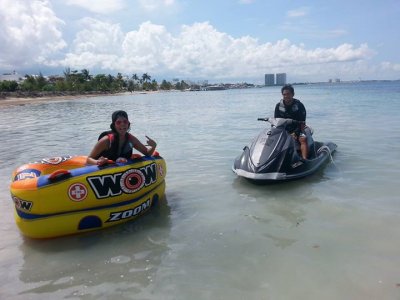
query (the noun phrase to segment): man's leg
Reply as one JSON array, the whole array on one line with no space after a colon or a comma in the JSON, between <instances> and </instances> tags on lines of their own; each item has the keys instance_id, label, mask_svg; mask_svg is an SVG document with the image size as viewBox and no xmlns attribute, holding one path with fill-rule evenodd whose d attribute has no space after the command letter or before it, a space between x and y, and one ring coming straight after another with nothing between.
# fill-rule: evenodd
<instances>
[{"instance_id":1,"label":"man's leg","mask_svg":"<svg viewBox=\"0 0 400 300\"><path fill-rule=\"evenodd\" d=\"M300 148L303 160L308 158L308 149L307 140L306 136L302 134L301 136L300 134L299 140L300 144Z\"/></svg>"}]
</instances>

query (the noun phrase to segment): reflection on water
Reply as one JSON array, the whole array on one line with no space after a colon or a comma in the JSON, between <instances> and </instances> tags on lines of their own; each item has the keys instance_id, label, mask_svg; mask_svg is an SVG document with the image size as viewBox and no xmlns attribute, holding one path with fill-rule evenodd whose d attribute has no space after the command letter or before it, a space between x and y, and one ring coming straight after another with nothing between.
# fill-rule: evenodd
<instances>
[{"instance_id":1,"label":"reflection on water","mask_svg":"<svg viewBox=\"0 0 400 300\"><path fill-rule=\"evenodd\" d=\"M236 178L233 182L232 186L239 194L243 201L255 202L257 206L256 213L246 215L254 222L258 222L268 224L279 218L282 226L292 228L300 226L306 219L306 213L304 206L321 200L318 197L314 196L311 189L307 188L301 181L295 181L283 183L273 183L265 185L257 185L241 178ZM265 234L265 236L270 238L280 245L290 246L289 240L293 242L296 240L290 238L282 237L280 244L280 238L271 234ZM305 178L305 181L316 183L320 177L318 174L313 174L313 179ZM272 223L270 228L275 227Z\"/></svg>"},{"instance_id":2,"label":"reflection on water","mask_svg":"<svg viewBox=\"0 0 400 300\"><path fill-rule=\"evenodd\" d=\"M151 212L135 221L108 229L80 235L48 240L37 240L27 239L18 247L24 255L19 279L26 284L26 288L21 291L19 295L47 295L52 294L67 297L90 296L96 298L114 294L116 289L123 295L127 293L137 293L145 288L151 283L163 256L169 249L167 241L169 236L170 220L170 208L166 201L160 201L159 205L153 208ZM114 285L111 292L106 286L110 284Z\"/></svg>"}]
</instances>

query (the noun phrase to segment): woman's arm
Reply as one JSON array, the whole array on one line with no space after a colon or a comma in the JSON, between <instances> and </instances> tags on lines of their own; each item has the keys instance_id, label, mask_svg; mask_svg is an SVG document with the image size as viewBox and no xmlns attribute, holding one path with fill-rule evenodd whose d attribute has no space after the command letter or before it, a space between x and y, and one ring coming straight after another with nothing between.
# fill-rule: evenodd
<instances>
[{"instance_id":1,"label":"woman's arm","mask_svg":"<svg viewBox=\"0 0 400 300\"><path fill-rule=\"evenodd\" d=\"M146 135L147 141L147 145L143 145L137 138L132 135L129 136L129 137L132 144L135 149L145 155L151 156L154 152L156 148L157 145L155 141L149 137L147 136ZM147 146L150 146L148 147L150 148L146 147Z\"/></svg>"},{"instance_id":2,"label":"woman's arm","mask_svg":"<svg viewBox=\"0 0 400 300\"><path fill-rule=\"evenodd\" d=\"M101 165L105 164L108 160L108 158L102 156L98 157L103 151L107 150L109 142L108 137L109 136L105 136L97 142L87 158L87 164L96 165Z\"/></svg>"}]
</instances>

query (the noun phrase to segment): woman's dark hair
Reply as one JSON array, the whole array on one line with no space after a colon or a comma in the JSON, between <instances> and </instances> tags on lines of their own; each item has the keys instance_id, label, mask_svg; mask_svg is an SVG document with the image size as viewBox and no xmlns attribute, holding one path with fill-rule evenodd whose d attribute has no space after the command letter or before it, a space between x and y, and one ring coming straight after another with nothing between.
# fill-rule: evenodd
<instances>
[{"instance_id":1,"label":"woman's dark hair","mask_svg":"<svg viewBox=\"0 0 400 300\"><path fill-rule=\"evenodd\" d=\"M287 84L288 85L284 85L281 89L281 93L282 95L284 90L288 90L293 95L295 94L294 89L292 86L293 85Z\"/></svg>"}]
</instances>

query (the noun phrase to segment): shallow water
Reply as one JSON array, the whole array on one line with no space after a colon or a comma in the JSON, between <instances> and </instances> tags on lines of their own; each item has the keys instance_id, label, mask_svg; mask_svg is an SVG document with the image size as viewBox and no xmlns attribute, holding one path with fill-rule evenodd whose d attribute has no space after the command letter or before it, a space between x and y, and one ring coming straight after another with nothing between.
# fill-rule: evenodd
<instances>
[{"instance_id":1,"label":"shallow water","mask_svg":"<svg viewBox=\"0 0 400 300\"><path fill-rule=\"evenodd\" d=\"M400 299L400 207L399 203L400 121L400 82L295 86L296 96L306 105L308 122L314 129L314 139L322 141L332 140L339 146L332 161L316 174L301 181L265 186L256 186L236 177L231 170L232 161L266 124L256 121L257 117L271 116L281 93L277 87L227 91L144 94L69 100L58 102L0 107L0 128L2 135L0 146L0 215L0 299L276 299ZM13 205L9 193L10 176L13 169L24 163L46 157L64 155L87 155L100 132L108 128L112 111L120 108L128 111L133 125L133 133L144 142L145 134L158 141L158 150L166 160L168 169L165 201L151 213L134 222L93 233L43 241L29 240L20 235L13 218Z\"/></svg>"}]
</instances>

